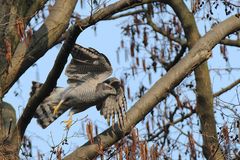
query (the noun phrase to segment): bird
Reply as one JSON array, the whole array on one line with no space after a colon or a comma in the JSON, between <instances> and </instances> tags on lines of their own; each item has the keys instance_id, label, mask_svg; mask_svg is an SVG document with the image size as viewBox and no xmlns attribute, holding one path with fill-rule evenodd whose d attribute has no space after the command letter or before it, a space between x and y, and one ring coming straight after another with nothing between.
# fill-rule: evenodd
<instances>
[{"instance_id":1,"label":"bird","mask_svg":"<svg viewBox=\"0 0 240 160\"><path fill-rule=\"evenodd\" d=\"M127 102L124 93L124 88L120 80L115 77L110 77L112 73L112 67L110 62L108 58L103 54L92 48L86 48L80 45L75 44L71 51L72 58L65 71L65 75L68 77L67 82L68 86L65 88L61 87L57 87L53 89L49 96L44 99L38 106L34 116L42 128L46 128L66 111L69 110L69 120L65 121L67 129L71 127L72 121L72 115L83 111L89 108L89 107L96 106L97 110L106 118L109 126L112 118L112 124L115 123L116 116L118 120L118 124L120 127L124 126L126 119ZM43 84L38 82L32 81L32 90L29 95L32 96L37 92Z\"/></svg>"}]
</instances>

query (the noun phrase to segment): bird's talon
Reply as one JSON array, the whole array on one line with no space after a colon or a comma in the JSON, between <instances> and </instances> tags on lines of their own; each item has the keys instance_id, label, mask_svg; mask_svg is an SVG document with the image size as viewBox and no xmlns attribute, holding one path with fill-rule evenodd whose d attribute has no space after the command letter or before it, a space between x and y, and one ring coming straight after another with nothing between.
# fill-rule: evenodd
<instances>
[{"instance_id":1,"label":"bird's talon","mask_svg":"<svg viewBox=\"0 0 240 160\"><path fill-rule=\"evenodd\" d=\"M72 119L71 119L64 121L65 124L67 129L69 129L71 127L72 123Z\"/></svg>"},{"instance_id":2,"label":"bird's talon","mask_svg":"<svg viewBox=\"0 0 240 160\"><path fill-rule=\"evenodd\" d=\"M57 115L58 111L60 107L63 102L63 100L61 100L58 104L58 105L53 107L54 109L53 114L56 115Z\"/></svg>"},{"instance_id":3,"label":"bird's talon","mask_svg":"<svg viewBox=\"0 0 240 160\"><path fill-rule=\"evenodd\" d=\"M71 127L72 123L72 114L70 112L70 116L68 120L64 121L65 124L67 129L69 129Z\"/></svg>"}]
</instances>

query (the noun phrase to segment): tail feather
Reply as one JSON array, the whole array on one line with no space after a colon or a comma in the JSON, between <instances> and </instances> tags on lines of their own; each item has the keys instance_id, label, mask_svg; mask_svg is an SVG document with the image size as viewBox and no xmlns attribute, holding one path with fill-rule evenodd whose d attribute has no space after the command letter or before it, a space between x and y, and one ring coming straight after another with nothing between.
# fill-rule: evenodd
<instances>
[{"instance_id":1,"label":"tail feather","mask_svg":"<svg viewBox=\"0 0 240 160\"><path fill-rule=\"evenodd\" d=\"M58 115L55 115L53 114L54 108L60 101L64 90L63 88L55 88L50 94L49 96L45 98L43 102L37 107L34 117L36 118L38 123L42 128L46 128L47 127L60 116L67 110L67 107L64 107L64 104L61 106L57 114ZM32 90L30 93L31 96L35 94L43 84L36 82L32 82Z\"/></svg>"},{"instance_id":2,"label":"tail feather","mask_svg":"<svg viewBox=\"0 0 240 160\"><path fill-rule=\"evenodd\" d=\"M33 96L38 90L39 92L40 87L44 84L34 81L32 81L32 86L30 94L30 96Z\"/></svg>"}]
</instances>

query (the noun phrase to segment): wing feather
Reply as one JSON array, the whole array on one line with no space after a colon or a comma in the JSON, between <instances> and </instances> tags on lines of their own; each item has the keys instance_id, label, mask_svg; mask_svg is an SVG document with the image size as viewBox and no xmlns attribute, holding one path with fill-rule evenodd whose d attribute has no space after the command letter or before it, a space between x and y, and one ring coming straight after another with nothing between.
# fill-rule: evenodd
<instances>
[{"instance_id":1,"label":"wing feather","mask_svg":"<svg viewBox=\"0 0 240 160\"><path fill-rule=\"evenodd\" d=\"M118 121L118 123L120 126L120 127L124 125L124 123L126 120L126 110L127 106L126 99L125 97L123 88L120 82L117 78L113 77L114 78L110 78L104 82L107 83L111 85L115 88L117 94L108 96L104 101L97 105L97 109L100 110L100 114L103 115L105 119L107 119L108 124L110 125L110 118L112 121L112 125L115 121L115 117L117 117Z\"/></svg>"},{"instance_id":2,"label":"wing feather","mask_svg":"<svg viewBox=\"0 0 240 160\"><path fill-rule=\"evenodd\" d=\"M101 82L108 78L112 73L112 68L110 63L107 57L103 54L91 48L85 48L79 45L75 45L72 51L72 59L69 65L68 65L65 73L68 77L68 81L69 85L78 85L82 83L92 81Z\"/></svg>"}]
</instances>

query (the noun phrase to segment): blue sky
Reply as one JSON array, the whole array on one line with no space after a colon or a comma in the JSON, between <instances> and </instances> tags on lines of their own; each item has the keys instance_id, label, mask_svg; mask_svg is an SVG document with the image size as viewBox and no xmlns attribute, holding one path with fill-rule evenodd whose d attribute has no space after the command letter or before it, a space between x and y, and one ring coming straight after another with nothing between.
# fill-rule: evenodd
<instances>
[{"instance_id":1,"label":"blue sky","mask_svg":"<svg viewBox=\"0 0 240 160\"><path fill-rule=\"evenodd\" d=\"M116 55L116 51L120 44L122 37L120 27L122 20L128 20L126 19L122 19L119 21L104 21L97 24L97 35L91 27L82 32L77 40L77 43L86 47L92 47L105 54L111 62L113 66L113 76L120 77L124 66L128 68L131 60L125 63L123 54L120 55L121 65L117 64ZM31 67L27 70L25 74L20 78L19 82L15 84L4 98L4 100L11 103L16 109L18 118L19 117L28 100L32 81L44 82L53 65L55 59L61 46L59 45L46 52L48 53L37 62L37 66ZM44 130L36 124L36 120L33 119L27 129L26 135L30 137L32 141L34 149L34 154L35 156L38 149L39 149L41 153L46 153L47 158L49 154L50 146L58 144L62 140L66 133L62 121L68 119L67 112L57 120L50 126ZM82 127L82 122L91 121L99 126L99 132L107 128L107 124L94 107L93 107L85 111L75 115L74 119L79 121L69 130L68 136L70 137L69 142L70 145L66 146L66 153L68 150L72 151L76 147L81 145L87 140ZM219 53L219 47L217 46L213 51L213 55L209 62L209 68L223 68L231 66L232 67L239 67L239 60L240 58L239 49L235 48L230 49L228 53L230 64L226 63ZM226 73L224 75L212 74L211 78L214 92L229 84L239 78L239 71L234 71L229 77ZM139 87L133 83L138 82L144 80L144 83L148 81L146 77L142 79L133 78L129 84L133 89ZM236 100L236 96L234 96L234 89L221 98L228 100L231 99L234 103ZM67 85L66 81L67 79L63 72L58 82L58 86L66 87ZM199 28L201 28L202 34L204 34L203 23L199 23ZM82 15L88 15L88 11L84 10L83 11ZM159 78L157 77L153 77L153 82ZM20 95L14 96L16 91ZM131 106L132 102L128 102L129 106ZM69 60L72 58L69 55Z\"/></svg>"}]
</instances>

